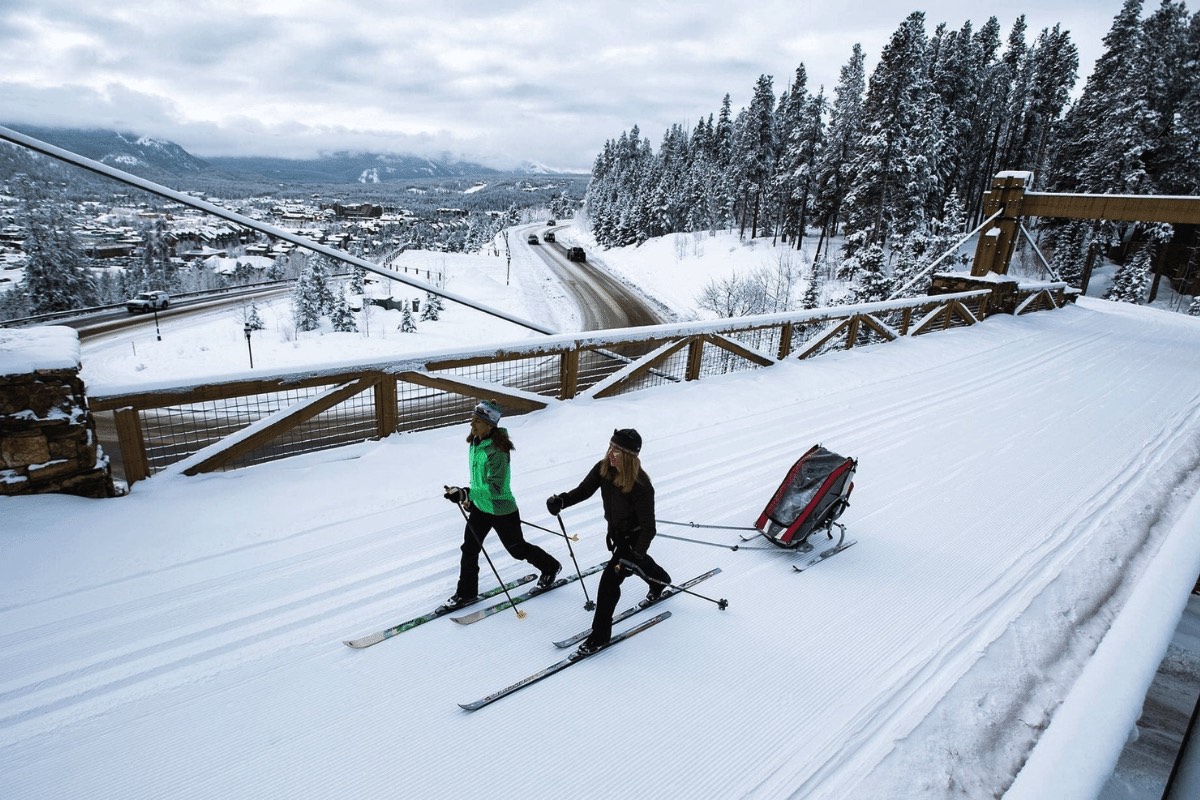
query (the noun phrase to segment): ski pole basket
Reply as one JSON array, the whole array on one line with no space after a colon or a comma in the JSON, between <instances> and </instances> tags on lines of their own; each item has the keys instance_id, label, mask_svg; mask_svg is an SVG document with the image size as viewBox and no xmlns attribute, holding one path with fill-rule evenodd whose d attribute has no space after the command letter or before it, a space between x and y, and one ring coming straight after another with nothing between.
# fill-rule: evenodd
<instances>
[{"instance_id":1,"label":"ski pole basket","mask_svg":"<svg viewBox=\"0 0 1200 800\"><path fill-rule=\"evenodd\" d=\"M762 535L777 546L806 552L813 547L806 541L814 531L823 530L832 539L831 529L848 505L848 499L853 487L853 480L858 460L838 455L817 443L795 462L754 525ZM843 537L845 528L839 524Z\"/></svg>"}]
</instances>

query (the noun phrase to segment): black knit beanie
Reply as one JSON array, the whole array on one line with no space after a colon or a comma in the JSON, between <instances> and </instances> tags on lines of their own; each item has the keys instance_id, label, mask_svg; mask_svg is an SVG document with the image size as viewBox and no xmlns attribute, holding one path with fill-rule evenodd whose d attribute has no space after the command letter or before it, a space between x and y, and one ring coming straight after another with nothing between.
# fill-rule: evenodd
<instances>
[{"instance_id":1,"label":"black knit beanie","mask_svg":"<svg viewBox=\"0 0 1200 800\"><path fill-rule=\"evenodd\" d=\"M610 443L620 449L636 454L640 453L642 445L642 438L635 429L619 429L614 431Z\"/></svg>"}]
</instances>

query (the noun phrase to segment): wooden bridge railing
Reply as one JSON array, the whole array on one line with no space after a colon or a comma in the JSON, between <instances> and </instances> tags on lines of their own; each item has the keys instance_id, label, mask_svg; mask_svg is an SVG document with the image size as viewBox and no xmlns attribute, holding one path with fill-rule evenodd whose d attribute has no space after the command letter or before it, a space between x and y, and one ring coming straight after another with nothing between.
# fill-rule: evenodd
<instances>
[{"instance_id":1,"label":"wooden bridge railing","mask_svg":"<svg viewBox=\"0 0 1200 800\"><path fill-rule=\"evenodd\" d=\"M263 378L233 378L152 391L93 395L89 400L93 413L112 412L127 481L131 483L166 469L192 474L239 467L405 432L461 424L479 399L497 399L510 415L524 413L579 396L607 397L648 387L813 357L824 353L974 324L988 315L989 289L980 289L933 296L735 319L558 335L468 351L442 352L336 368L294 370ZM1016 312L1061 307L1067 300L1062 283L1024 287L1024 306Z\"/></svg>"}]
</instances>

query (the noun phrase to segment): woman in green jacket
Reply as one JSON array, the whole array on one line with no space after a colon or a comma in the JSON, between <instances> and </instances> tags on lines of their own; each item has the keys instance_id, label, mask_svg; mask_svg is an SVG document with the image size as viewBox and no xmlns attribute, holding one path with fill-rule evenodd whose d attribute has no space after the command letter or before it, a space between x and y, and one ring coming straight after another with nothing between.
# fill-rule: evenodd
<instances>
[{"instance_id":1,"label":"woman in green jacket","mask_svg":"<svg viewBox=\"0 0 1200 800\"><path fill-rule=\"evenodd\" d=\"M518 507L510 488L510 453L515 448L505 429L498 426L502 411L494 401L483 401L475 407L468 436L470 479L470 487L446 487L445 497L469 510L461 551L460 574L455 594L446 601L446 606L454 608L474 602L478 596L479 557L484 539L491 530L495 529L504 547L513 558L529 562L540 574L537 586L544 588L551 584L561 570L561 564L543 549L524 540Z\"/></svg>"}]
</instances>

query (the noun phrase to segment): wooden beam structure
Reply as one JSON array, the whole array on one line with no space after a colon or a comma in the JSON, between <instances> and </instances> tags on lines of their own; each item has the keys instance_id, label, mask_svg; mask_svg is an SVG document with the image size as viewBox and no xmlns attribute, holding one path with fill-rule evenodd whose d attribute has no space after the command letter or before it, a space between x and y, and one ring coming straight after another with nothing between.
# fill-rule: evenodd
<instances>
[{"instance_id":1,"label":"wooden beam structure","mask_svg":"<svg viewBox=\"0 0 1200 800\"><path fill-rule=\"evenodd\" d=\"M1081 220L1106 220L1128 222L1157 222L1200 225L1200 197L1190 196L1136 195L1102 195L1031 192L1026 190L1032 179L1032 173L1027 171L1007 171L996 174L989 191L984 194L982 214L986 217L1002 212L994 225L980 234L971 271L972 276L981 277L989 273L1006 275L1020 230L1020 222L1022 217L1040 217Z\"/></svg>"}]
</instances>

